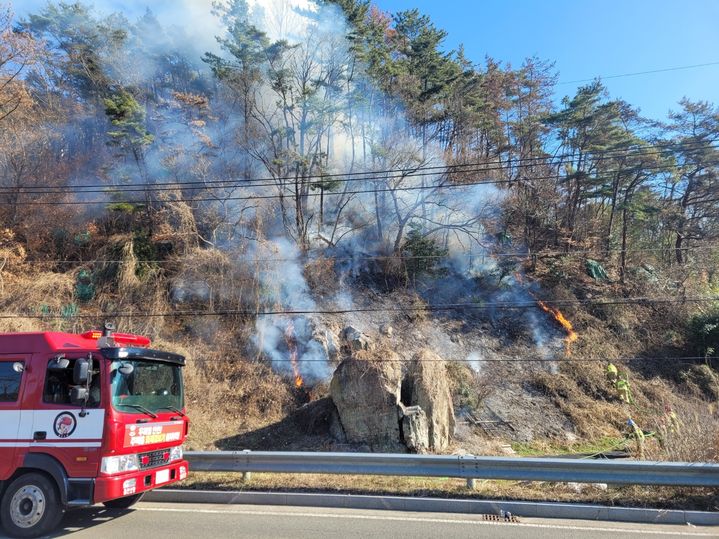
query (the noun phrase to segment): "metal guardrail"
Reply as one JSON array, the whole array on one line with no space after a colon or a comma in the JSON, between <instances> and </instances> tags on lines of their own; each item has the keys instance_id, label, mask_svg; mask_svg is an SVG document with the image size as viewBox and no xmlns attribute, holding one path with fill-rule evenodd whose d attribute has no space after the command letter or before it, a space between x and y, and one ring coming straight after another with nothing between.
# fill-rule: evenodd
<instances>
[{"instance_id":1,"label":"metal guardrail","mask_svg":"<svg viewBox=\"0 0 719 539\"><path fill-rule=\"evenodd\" d=\"M408 454L284 452L239 451L235 452L187 452L185 455L193 471L214 472L312 473L319 474L376 475L427 477L447 477L473 479L514 480L674 486L719 487L719 464L633 461L577 460L550 458L527 458L417 455Z\"/></svg>"}]
</instances>

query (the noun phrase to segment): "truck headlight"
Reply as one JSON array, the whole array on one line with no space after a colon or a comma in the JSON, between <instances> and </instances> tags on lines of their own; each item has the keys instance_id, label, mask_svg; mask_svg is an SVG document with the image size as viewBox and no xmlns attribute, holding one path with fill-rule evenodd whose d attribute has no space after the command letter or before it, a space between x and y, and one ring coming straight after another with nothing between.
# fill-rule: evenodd
<instances>
[{"instance_id":1,"label":"truck headlight","mask_svg":"<svg viewBox=\"0 0 719 539\"><path fill-rule=\"evenodd\" d=\"M175 446L170 449L170 456L169 460L170 462L178 460L181 460L183 457L183 447L181 446Z\"/></svg>"},{"instance_id":2,"label":"truck headlight","mask_svg":"<svg viewBox=\"0 0 719 539\"><path fill-rule=\"evenodd\" d=\"M132 454L130 455L124 455L108 457L103 457L101 463L101 472L105 474L114 474L124 472L135 471L139 470L139 462L136 454Z\"/></svg>"}]
</instances>

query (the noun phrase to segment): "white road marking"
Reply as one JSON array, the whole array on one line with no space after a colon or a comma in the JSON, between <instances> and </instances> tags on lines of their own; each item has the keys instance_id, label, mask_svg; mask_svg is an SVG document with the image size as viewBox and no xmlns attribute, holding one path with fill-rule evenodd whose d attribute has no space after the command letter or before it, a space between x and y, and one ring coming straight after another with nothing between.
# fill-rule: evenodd
<instances>
[{"instance_id":1,"label":"white road marking","mask_svg":"<svg viewBox=\"0 0 719 539\"><path fill-rule=\"evenodd\" d=\"M642 529L574 526L568 526L544 524L498 522L478 520L447 519L437 518L361 515L354 515L319 513L305 513L293 512L232 510L232 514L256 516L298 517L334 519L412 522L450 524L485 525L498 526L516 526L530 528L583 531L597 531L611 533L630 533L650 535L659 535L693 537L711 537L716 539L717 534L640 530ZM223 510L140 507L136 509L142 511L148 511L178 513L218 514L227 515L229 511Z\"/></svg>"}]
</instances>

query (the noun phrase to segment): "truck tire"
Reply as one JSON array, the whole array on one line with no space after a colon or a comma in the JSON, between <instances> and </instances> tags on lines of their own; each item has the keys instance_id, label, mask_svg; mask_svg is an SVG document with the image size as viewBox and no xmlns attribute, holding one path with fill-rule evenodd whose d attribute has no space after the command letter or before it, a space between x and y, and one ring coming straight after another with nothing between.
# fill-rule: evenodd
<instances>
[{"instance_id":1,"label":"truck tire","mask_svg":"<svg viewBox=\"0 0 719 539\"><path fill-rule=\"evenodd\" d=\"M48 534L57 527L65 511L61 503L56 485L51 479L41 473L28 473L20 476L10 483L0 503L0 520L6 532L13 537L30 538Z\"/></svg>"},{"instance_id":2,"label":"truck tire","mask_svg":"<svg viewBox=\"0 0 719 539\"><path fill-rule=\"evenodd\" d=\"M137 494L103 502L103 505L108 508L115 509L126 509L132 506L143 498L144 493Z\"/></svg>"}]
</instances>

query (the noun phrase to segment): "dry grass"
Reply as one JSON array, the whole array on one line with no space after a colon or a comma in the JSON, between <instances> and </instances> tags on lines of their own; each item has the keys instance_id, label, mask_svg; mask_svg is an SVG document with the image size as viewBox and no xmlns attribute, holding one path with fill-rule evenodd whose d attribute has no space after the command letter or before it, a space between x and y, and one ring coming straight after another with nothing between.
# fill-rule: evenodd
<instances>
[{"instance_id":1,"label":"dry grass","mask_svg":"<svg viewBox=\"0 0 719 539\"><path fill-rule=\"evenodd\" d=\"M288 413L294 403L294 398L285 380L273 372L268 365L247 360L228 342L218 342L210 346L197 341L187 344L184 354L188 359L185 375L188 414L193 422L187 446L189 450L215 449L221 440L264 427L280 420Z\"/></svg>"},{"instance_id":2,"label":"dry grass","mask_svg":"<svg viewBox=\"0 0 719 539\"><path fill-rule=\"evenodd\" d=\"M716 413L716 406L705 403L696 403L686 402L674 408L680 424L673 428L665 418L661 418L655 427L660 437L656 442L648 445L647 452L647 458L653 460L664 460L684 462L719 462L719 417Z\"/></svg>"},{"instance_id":3,"label":"dry grass","mask_svg":"<svg viewBox=\"0 0 719 539\"><path fill-rule=\"evenodd\" d=\"M72 273L63 274L44 272L30 275L19 275L9 274L4 281L4 290L0 298L0 310L5 314L26 314L34 316L45 314L56 316L62 314L63 308L73 303L75 279ZM25 317L1 319L0 324L0 332L50 330L75 331L79 329L74 321L70 319L52 318L46 320Z\"/></svg>"},{"instance_id":4,"label":"dry grass","mask_svg":"<svg viewBox=\"0 0 719 539\"><path fill-rule=\"evenodd\" d=\"M340 288L340 283L339 278L335 270L335 261L330 258L321 257L308 262L303 269L303 273L308 285L315 295L321 298L333 296L339 292Z\"/></svg>"},{"instance_id":5,"label":"dry grass","mask_svg":"<svg viewBox=\"0 0 719 539\"><path fill-rule=\"evenodd\" d=\"M545 372L534 372L531 377L531 384L550 399L558 409L572 421L578 434L589 439L615 435L626 419L625 415L618 406L594 398L584 390L576 380L564 373L553 374Z\"/></svg>"}]
</instances>

